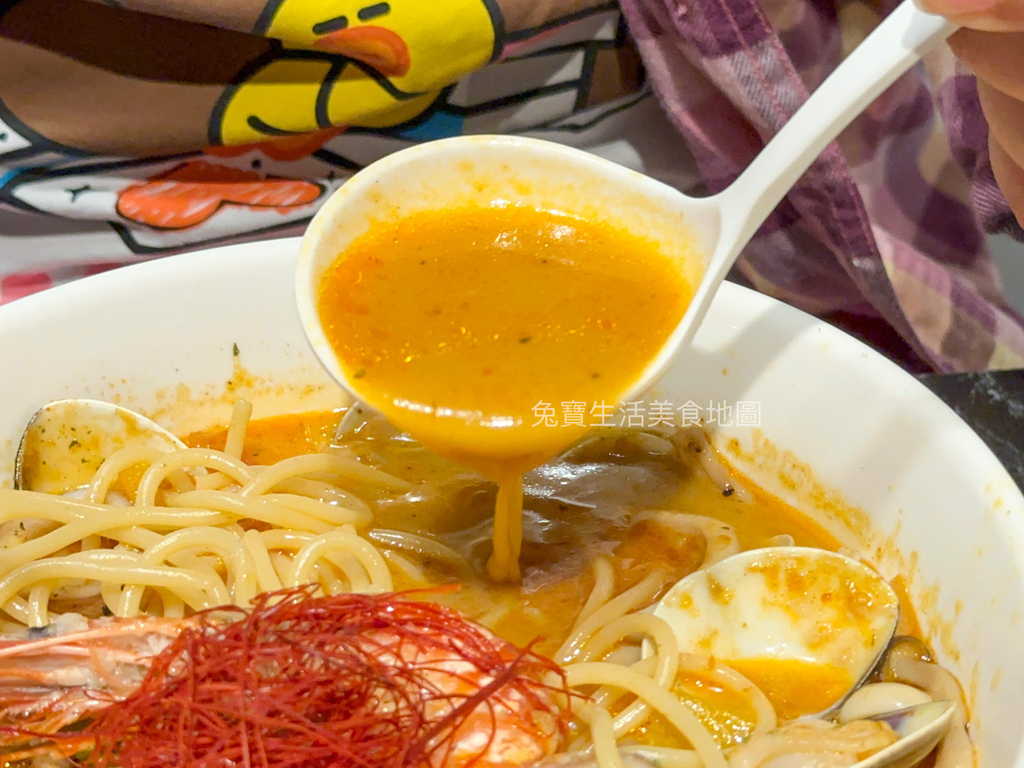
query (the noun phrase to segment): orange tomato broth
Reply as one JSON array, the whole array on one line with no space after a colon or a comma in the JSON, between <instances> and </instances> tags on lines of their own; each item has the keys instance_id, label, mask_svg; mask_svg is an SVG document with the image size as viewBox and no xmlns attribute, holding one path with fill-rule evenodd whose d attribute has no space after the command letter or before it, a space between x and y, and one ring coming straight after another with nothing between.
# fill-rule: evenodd
<instances>
[{"instance_id":1,"label":"orange tomato broth","mask_svg":"<svg viewBox=\"0 0 1024 768\"><path fill-rule=\"evenodd\" d=\"M727 662L730 667L756 684L770 700L775 708L780 720L789 720L810 712L821 712L835 702L856 683L845 668L826 664L815 664L797 659L780 659L764 657L752 659L731 659Z\"/></svg>"},{"instance_id":2,"label":"orange tomato broth","mask_svg":"<svg viewBox=\"0 0 1024 768\"><path fill-rule=\"evenodd\" d=\"M771 702L781 722L824 710L854 683L844 669L826 665L814 665L800 660L762 659L730 660L727 665L758 686ZM707 676L696 673L685 672L678 675L672 691L680 700L684 701L709 731L719 746L723 748L743 742L750 734L756 721L756 715L748 699L740 693L723 687ZM673 729L661 718L653 717L634 731L633 735L643 742L656 745L674 743Z\"/></svg>"},{"instance_id":3,"label":"orange tomato broth","mask_svg":"<svg viewBox=\"0 0 1024 768\"><path fill-rule=\"evenodd\" d=\"M466 207L417 213L396 222L380 224L350 244L323 276L317 303L323 329L347 378L362 399L424 445L499 482L493 555L488 567L495 580L519 579L522 501L521 476L581 436L586 426L565 426L562 420L538 424L537 407L557 408L576 402L587 412L599 404L615 404L636 383L683 316L693 294L678 265L653 242L613 226L528 207Z\"/></svg>"},{"instance_id":4,"label":"orange tomato broth","mask_svg":"<svg viewBox=\"0 0 1024 768\"><path fill-rule=\"evenodd\" d=\"M654 243L612 226L524 207L468 207L460 209L424 212L375 228L351 244L322 278L318 306L324 330L346 374L365 401L423 444L493 478L535 467L580 436L585 428L534 428L536 404L617 402L637 379L680 320L693 294L673 260L660 253Z\"/></svg>"},{"instance_id":5,"label":"orange tomato broth","mask_svg":"<svg viewBox=\"0 0 1024 768\"><path fill-rule=\"evenodd\" d=\"M560 550L547 550L548 562L534 562L533 567L551 566L554 577L538 584L497 583L479 575L424 569L436 585L461 583L458 592L432 595L429 599L445 603L488 625L496 633L521 647L533 642L537 651L551 655L566 639L594 583L589 569L559 570ZM733 526L743 550L766 545L775 535L790 534L798 545L837 550L838 542L818 525L792 507L771 496L735 472L731 473L753 496L753 502L741 501L736 494L726 496L703 471L695 454L685 460L692 463L665 507L705 515ZM622 591L657 570L664 574L666 587L696 569L704 556L702 539L680 535L674 539L665 536L665 530L640 521L625 531L594 528L583 510L567 522L576 529L591 527L589 548L610 558L616 578L616 591ZM843 671L802 662L764 658L728 662L765 692L783 720L822 709L821 702L834 700L834 688L850 685ZM280 416L249 423L242 458L248 463L267 464L328 447L343 411ZM745 698L697 674L680 673L673 691L687 701L723 747L741 741L753 726L754 714ZM428 496L398 514L387 510L375 520L375 526L423 534L477 526L490 511L485 503L470 513L453 498ZM375 458L380 468L417 484L430 484L452 469L452 463L426 450L410 460L406 445L374 441L364 450ZM656 744L679 743L673 729L655 716L632 734L642 742ZM217 429L183 437L189 446L223 449L227 430ZM903 589L897 589L901 605L900 633L921 636L916 617ZM416 587L396 573L396 589ZM361 455L359 444L343 446L354 455Z\"/></svg>"}]
</instances>

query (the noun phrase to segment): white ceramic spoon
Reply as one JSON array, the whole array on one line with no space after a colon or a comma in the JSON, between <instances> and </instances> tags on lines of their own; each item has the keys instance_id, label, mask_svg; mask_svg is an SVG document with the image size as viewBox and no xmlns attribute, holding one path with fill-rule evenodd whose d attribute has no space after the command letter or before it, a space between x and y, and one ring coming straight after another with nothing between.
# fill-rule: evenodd
<instances>
[{"instance_id":1,"label":"white ceramic spoon","mask_svg":"<svg viewBox=\"0 0 1024 768\"><path fill-rule=\"evenodd\" d=\"M525 204L610 221L657 241L698 289L685 316L624 398L643 392L665 371L680 348L688 343L705 314L717 288L750 238L820 153L871 102L930 49L957 28L945 19L922 12L906 0L833 72L732 185L714 196L698 199L588 153L547 142L519 137L466 137L430 142L391 155L358 172L325 203L302 240L296 286L301 320L313 348L330 373L351 392L359 394L358 382L349 381L334 355L319 322L315 299L323 273L348 244L379 221L469 203L481 205Z\"/></svg>"}]
</instances>

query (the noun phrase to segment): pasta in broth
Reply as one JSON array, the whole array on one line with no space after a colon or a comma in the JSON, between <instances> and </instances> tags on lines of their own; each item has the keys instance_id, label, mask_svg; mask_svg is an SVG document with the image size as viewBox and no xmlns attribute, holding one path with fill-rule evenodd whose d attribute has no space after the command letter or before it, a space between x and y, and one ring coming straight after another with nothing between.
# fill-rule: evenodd
<instances>
[{"instance_id":1,"label":"pasta in broth","mask_svg":"<svg viewBox=\"0 0 1024 768\"><path fill-rule=\"evenodd\" d=\"M438 761L381 763L452 768L525 764L544 758L613 768L622 762L676 766L770 765L781 755L818 755L826 765L848 765L894 741L889 727L872 721L786 723L821 708L813 673L787 687L680 646L666 624L645 611L675 580L743 549L781 543L834 548L835 542L806 518L728 475L698 431L601 430L526 477L522 584L497 584L486 576L495 488L491 482L426 450L373 414L352 414L346 435L330 445L340 414L310 414L247 424L243 409L230 430L188 436L188 448L159 455L115 454L100 468L80 499L19 491L0 491L7 537L0 588L0 602L9 619L41 627L53 621L42 669L30 665L17 644L0 643L0 713L25 710L24 679L30 673L37 687L70 654L77 669L85 662L66 632L77 614L98 616L104 606L118 617L157 615L186 622L195 610L230 603L246 605L255 594L312 581L324 595L387 594L396 589L427 588L418 599L446 604L517 646L528 646L565 667L569 731L553 739L549 726L512 729L492 713L480 722L491 739L482 753L451 748ZM881 672L901 690L884 696L943 696L958 689L948 672L929 662L923 643L907 641ZM961 723L959 739L948 737L939 765L970 765L971 749ZM170 641L177 630L164 623L144 640L149 653ZM84 709L63 710L57 722L71 724L102 698L90 693ZM904 605L902 634L918 634L911 608ZM109 685L111 659L103 659L97 684ZM643 657L638 639L650 641L655 653ZM86 629L82 637L93 638L109 630ZM84 657L103 657L92 644Z\"/></svg>"}]
</instances>

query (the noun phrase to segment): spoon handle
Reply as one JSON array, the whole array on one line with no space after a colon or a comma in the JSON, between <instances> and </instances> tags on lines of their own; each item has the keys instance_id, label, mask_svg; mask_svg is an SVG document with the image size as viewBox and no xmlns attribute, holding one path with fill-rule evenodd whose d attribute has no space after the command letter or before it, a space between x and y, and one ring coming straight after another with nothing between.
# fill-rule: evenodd
<instances>
[{"instance_id":1,"label":"spoon handle","mask_svg":"<svg viewBox=\"0 0 1024 768\"><path fill-rule=\"evenodd\" d=\"M911 0L904 0L827 78L766 146L736 181L719 195L723 216L720 246L715 258L727 271L740 250L824 149L878 96L934 46L948 37L958 27L945 19L919 10Z\"/></svg>"}]
</instances>

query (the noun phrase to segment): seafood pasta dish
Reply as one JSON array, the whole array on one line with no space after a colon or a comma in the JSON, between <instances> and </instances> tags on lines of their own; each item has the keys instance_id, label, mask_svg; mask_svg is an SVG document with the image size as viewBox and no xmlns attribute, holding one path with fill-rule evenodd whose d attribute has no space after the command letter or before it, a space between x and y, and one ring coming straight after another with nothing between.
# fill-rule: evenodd
<instances>
[{"instance_id":1,"label":"seafood pasta dish","mask_svg":"<svg viewBox=\"0 0 1024 768\"><path fill-rule=\"evenodd\" d=\"M324 367L357 399L346 409L253 419L253 405L239 399L229 423L179 436L110 403L54 402L37 412L21 444L15 490L0 490L0 750L9 765L234 768L806 768L914 766L927 757L937 768L974 768L976 761L961 684L932 656L902 578L883 579L869 554L846 549L807 515L762 491L722 461L703 429L662 424L628 428L548 419L545 408L623 403L656 367L694 298L698 276L686 246L665 251L635 228L571 214L558 205L524 205L488 197L483 182L462 205L388 213L333 228L313 222L300 250L296 282L302 328ZM391 199L378 188L367 200Z\"/></svg>"},{"instance_id":2,"label":"seafood pasta dish","mask_svg":"<svg viewBox=\"0 0 1024 768\"><path fill-rule=\"evenodd\" d=\"M249 404L240 402L230 423L172 441L110 440L101 425L57 419L38 429L27 452L50 458L31 467L18 490L0 490L0 711L0 746L11 765L194 766L552 767L850 766L901 743L906 718L934 703L949 702L954 714L932 759L940 767L975 765L960 685L932 657L899 579L887 582L810 520L732 472L697 428L597 429L524 476L519 580L496 580L488 570L493 544L496 482L424 448L369 408L251 420Z\"/></svg>"}]
</instances>

